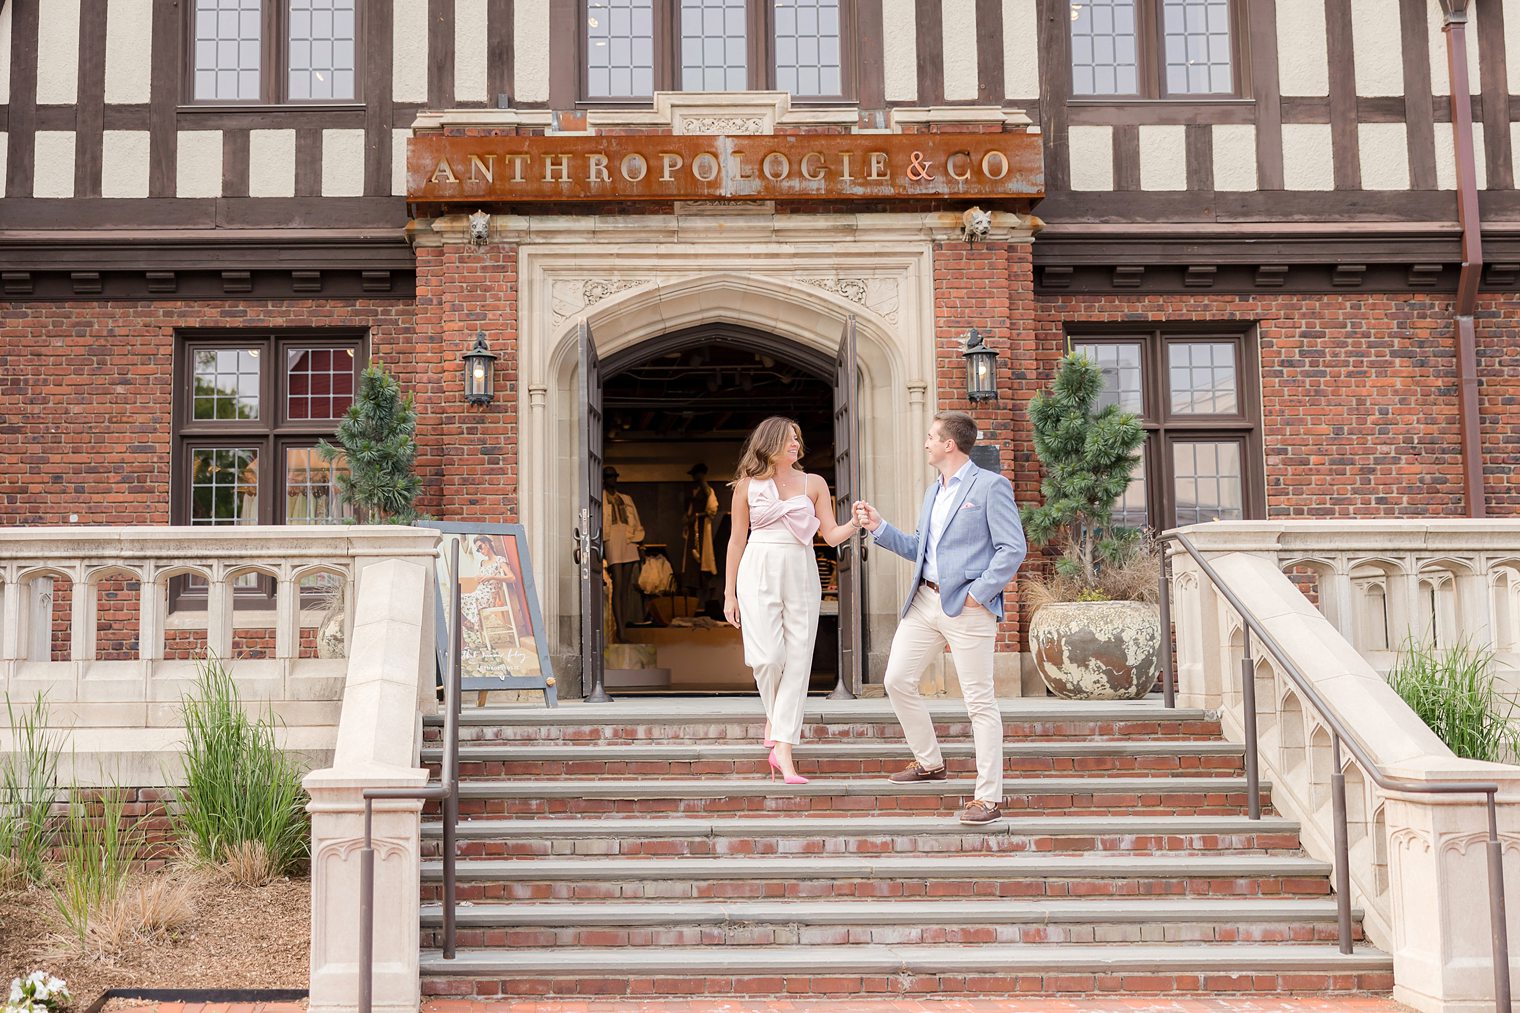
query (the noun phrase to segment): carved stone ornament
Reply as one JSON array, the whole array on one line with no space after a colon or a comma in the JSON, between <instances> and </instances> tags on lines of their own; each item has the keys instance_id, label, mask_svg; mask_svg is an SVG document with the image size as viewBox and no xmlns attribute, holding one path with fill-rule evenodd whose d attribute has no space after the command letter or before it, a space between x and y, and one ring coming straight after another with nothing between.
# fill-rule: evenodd
<instances>
[{"instance_id":1,"label":"carved stone ornament","mask_svg":"<svg viewBox=\"0 0 1520 1013\"><path fill-rule=\"evenodd\" d=\"M648 280L640 279L556 279L551 285L551 303L553 316L556 323L616 294L645 285Z\"/></svg>"},{"instance_id":2,"label":"carved stone ornament","mask_svg":"<svg viewBox=\"0 0 1520 1013\"><path fill-rule=\"evenodd\" d=\"M891 323L897 323L899 312L899 300L897 280L889 278L861 277L828 277L824 278L799 278L799 282L831 293L867 309Z\"/></svg>"},{"instance_id":3,"label":"carved stone ornament","mask_svg":"<svg viewBox=\"0 0 1520 1013\"><path fill-rule=\"evenodd\" d=\"M766 118L758 116L723 115L698 115L681 117L680 132L684 134L703 135L755 135L768 133Z\"/></svg>"},{"instance_id":4,"label":"carved stone ornament","mask_svg":"<svg viewBox=\"0 0 1520 1013\"><path fill-rule=\"evenodd\" d=\"M477 247L483 246L488 242L491 216L485 212L479 210L469 216L470 242Z\"/></svg>"}]
</instances>

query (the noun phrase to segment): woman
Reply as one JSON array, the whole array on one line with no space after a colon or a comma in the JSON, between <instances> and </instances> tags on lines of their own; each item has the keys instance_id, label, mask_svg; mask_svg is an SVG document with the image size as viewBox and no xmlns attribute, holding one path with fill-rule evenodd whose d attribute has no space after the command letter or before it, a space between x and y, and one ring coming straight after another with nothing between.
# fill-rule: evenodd
<instances>
[{"instance_id":1,"label":"woman","mask_svg":"<svg viewBox=\"0 0 1520 1013\"><path fill-rule=\"evenodd\" d=\"M789 418L771 417L762 422L746 440L733 484L732 525L725 575L724 616L743 633L746 663L751 666L768 717L765 745L773 747L769 757L773 780L778 771L789 785L807 783L796 771L792 751L799 740L820 609L821 585L811 540L817 532L831 545L839 545L860 530L857 521L836 525L830 491L822 476L805 474L799 462L804 450L799 426Z\"/></svg>"}]
</instances>

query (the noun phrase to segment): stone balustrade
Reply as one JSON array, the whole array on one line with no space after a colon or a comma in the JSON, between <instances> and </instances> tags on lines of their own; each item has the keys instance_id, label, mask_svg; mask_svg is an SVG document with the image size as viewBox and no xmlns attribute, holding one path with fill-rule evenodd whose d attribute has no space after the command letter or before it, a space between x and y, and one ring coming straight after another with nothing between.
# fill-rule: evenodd
<instances>
[{"instance_id":1,"label":"stone balustrade","mask_svg":"<svg viewBox=\"0 0 1520 1013\"><path fill-rule=\"evenodd\" d=\"M352 603L370 564L404 558L432 567L437 532L395 526L67 527L0 528L0 694L19 702L45 693L56 725L69 731L65 776L82 785L104 780L131 785L159 785L175 771L180 701L195 683L198 660L209 654L227 663L246 703L271 710L282 724L285 747L320 765L331 757L349 665L347 657L320 657L315 638L330 588ZM352 634L352 614L343 615L345 635Z\"/></svg>"},{"instance_id":2,"label":"stone balustrade","mask_svg":"<svg viewBox=\"0 0 1520 1013\"><path fill-rule=\"evenodd\" d=\"M1181 529L1385 776L1428 784L1477 780L1497 783L1514 980L1520 977L1520 767L1458 759L1399 699L1383 677L1406 635L1445 647L1462 638L1495 647L1501 665L1510 664L1516 645L1516 575L1520 557L1520 522L1454 521L1219 522ZM1493 989L1486 862L1487 816L1482 796L1383 791L1347 748L1343 750L1353 902L1365 909L1364 927L1372 941L1395 955L1396 997L1423 1011L1492 1010ZM1331 729L1309 699L1268 650L1253 637L1250 671L1255 683L1262 777L1271 782L1275 807L1302 822L1304 847L1315 857L1333 861L1331 777L1334 770ZM1190 556L1172 549L1179 704L1219 711L1227 733L1238 742L1244 738L1242 683L1247 631L1238 615Z\"/></svg>"}]
</instances>

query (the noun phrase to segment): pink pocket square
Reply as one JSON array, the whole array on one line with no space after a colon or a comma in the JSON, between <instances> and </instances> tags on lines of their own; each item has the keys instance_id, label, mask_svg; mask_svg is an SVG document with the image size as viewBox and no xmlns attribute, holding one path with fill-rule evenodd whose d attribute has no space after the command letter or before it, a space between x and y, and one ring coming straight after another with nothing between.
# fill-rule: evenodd
<instances>
[{"instance_id":1,"label":"pink pocket square","mask_svg":"<svg viewBox=\"0 0 1520 1013\"><path fill-rule=\"evenodd\" d=\"M979 505L967 500L961 505L960 510L976 509Z\"/></svg>"}]
</instances>

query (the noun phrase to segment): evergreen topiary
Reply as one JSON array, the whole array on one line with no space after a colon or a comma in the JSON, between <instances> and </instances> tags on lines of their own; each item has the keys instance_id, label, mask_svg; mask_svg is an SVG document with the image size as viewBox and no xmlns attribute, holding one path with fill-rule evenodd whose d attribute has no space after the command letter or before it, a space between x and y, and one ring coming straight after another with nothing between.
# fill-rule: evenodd
<instances>
[{"instance_id":1,"label":"evergreen topiary","mask_svg":"<svg viewBox=\"0 0 1520 1013\"><path fill-rule=\"evenodd\" d=\"M1082 593L1099 592L1104 568L1123 566L1136 543L1139 530L1115 524L1112 510L1128 488L1146 434L1136 416L1114 404L1094 410L1104 388L1102 370L1086 356L1074 352L1063 357L1051 390L1034 396L1027 411L1033 425L1035 450L1044 468L1041 506L1025 506L1020 510L1029 541L1036 546L1064 540L1062 558L1055 564L1058 574L1075 582Z\"/></svg>"},{"instance_id":2,"label":"evergreen topiary","mask_svg":"<svg viewBox=\"0 0 1520 1013\"><path fill-rule=\"evenodd\" d=\"M415 473L417 416L411 395L402 395L399 385L377 359L363 371L358 395L335 432L338 447L322 441L317 450L328 463L346 458L347 472L337 474L338 489L345 502L353 505L358 523L411 523L420 517L414 503L421 491L421 480Z\"/></svg>"}]
</instances>

